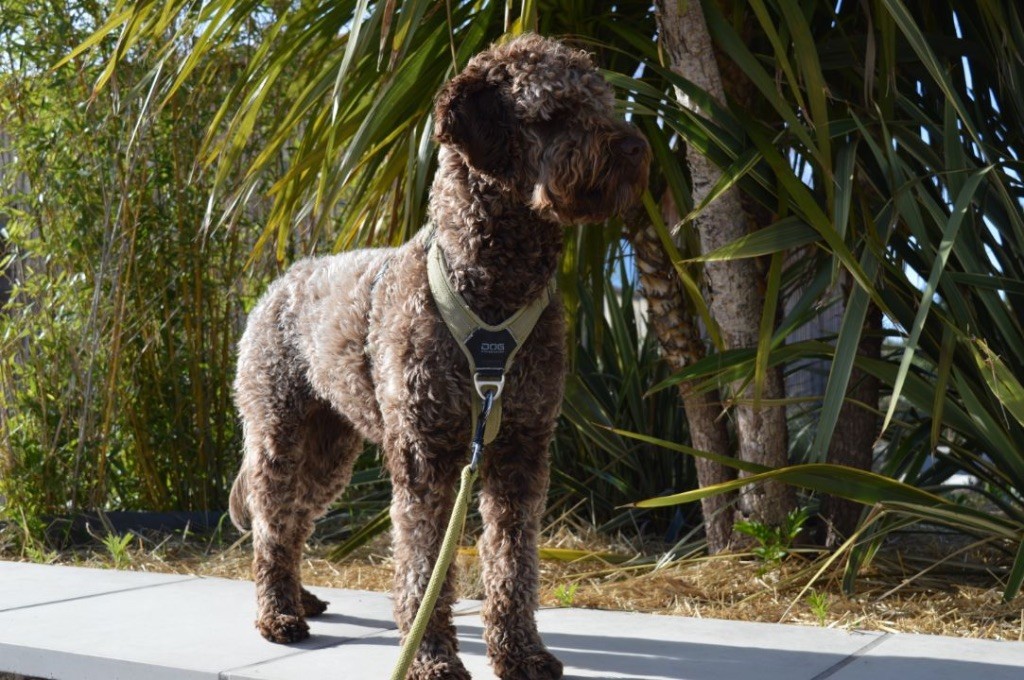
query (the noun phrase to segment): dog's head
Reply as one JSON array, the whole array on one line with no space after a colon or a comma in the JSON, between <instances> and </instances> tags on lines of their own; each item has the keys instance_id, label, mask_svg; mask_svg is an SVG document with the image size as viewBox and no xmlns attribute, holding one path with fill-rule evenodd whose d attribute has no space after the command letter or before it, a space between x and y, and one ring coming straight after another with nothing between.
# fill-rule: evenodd
<instances>
[{"instance_id":1,"label":"dog's head","mask_svg":"<svg viewBox=\"0 0 1024 680\"><path fill-rule=\"evenodd\" d=\"M531 33L476 55L462 72L443 89L436 102L435 133L438 140L458 154L467 166L493 181L525 203L545 219L564 224L601 221L635 203L646 186L650 159L650 146L636 128L615 116L612 89L592 64L588 54Z\"/></svg>"}]
</instances>

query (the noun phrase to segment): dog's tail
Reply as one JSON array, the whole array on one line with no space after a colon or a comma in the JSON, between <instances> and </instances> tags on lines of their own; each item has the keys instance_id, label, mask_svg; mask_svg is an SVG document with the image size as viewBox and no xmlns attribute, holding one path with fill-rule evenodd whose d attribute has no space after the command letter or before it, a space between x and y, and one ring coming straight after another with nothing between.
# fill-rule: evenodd
<instances>
[{"instance_id":1,"label":"dog's tail","mask_svg":"<svg viewBox=\"0 0 1024 680\"><path fill-rule=\"evenodd\" d=\"M243 464L232 486L229 499L229 513L233 524L241 531L249 530L251 524L251 514L247 503L249 481L248 476L248 468Z\"/></svg>"}]
</instances>

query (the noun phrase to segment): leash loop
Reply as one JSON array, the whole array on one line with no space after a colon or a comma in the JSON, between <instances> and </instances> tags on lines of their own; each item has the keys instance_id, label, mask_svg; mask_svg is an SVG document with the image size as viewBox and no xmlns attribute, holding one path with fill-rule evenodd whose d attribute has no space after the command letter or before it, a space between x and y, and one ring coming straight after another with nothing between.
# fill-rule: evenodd
<instances>
[{"instance_id":1,"label":"leash loop","mask_svg":"<svg viewBox=\"0 0 1024 680\"><path fill-rule=\"evenodd\" d=\"M483 375L479 371L473 375L473 382L477 393L481 399L487 401L488 395L492 395L491 402L500 397L504 387L505 382L505 378L503 373L499 375L497 379ZM481 417L486 418L488 414L481 412Z\"/></svg>"}]
</instances>

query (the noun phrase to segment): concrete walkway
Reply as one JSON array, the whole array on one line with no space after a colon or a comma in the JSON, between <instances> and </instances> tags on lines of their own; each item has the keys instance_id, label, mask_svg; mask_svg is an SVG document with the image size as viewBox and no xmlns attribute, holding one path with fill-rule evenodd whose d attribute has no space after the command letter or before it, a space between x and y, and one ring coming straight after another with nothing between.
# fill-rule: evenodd
<instances>
[{"instance_id":1,"label":"concrete walkway","mask_svg":"<svg viewBox=\"0 0 1024 680\"><path fill-rule=\"evenodd\" d=\"M240 679L315 680L322 678L387 679L398 654L397 638L386 594L315 588L316 595L332 602L327 614L311 621L312 637L301 644L284 646L264 642L253 628L254 600L252 583L219 579L0 562L0 672L67 680L143 680ZM576 609L552 609L539 611L538 620L546 644L566 663L565 677L648 680L901 680L1024 680L1024 644L912 635L848 632L821 628L734 622ZM484 655L477 602L459 603L457 620L462 657L475 679L493 679Z\"/></svg>"}]
</instances>

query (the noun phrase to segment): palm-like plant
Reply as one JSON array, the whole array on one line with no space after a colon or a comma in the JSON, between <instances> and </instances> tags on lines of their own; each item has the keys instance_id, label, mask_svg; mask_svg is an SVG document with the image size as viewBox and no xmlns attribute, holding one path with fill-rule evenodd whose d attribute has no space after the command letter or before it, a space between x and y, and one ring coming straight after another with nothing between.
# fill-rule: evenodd
<instances>
[{"instance_id":1,"label":"palm-like plant","mask_svg":"<svg viewBox=\"0 0 1024 680\"><path fill-rule=\"evenodd\" d=\"M812 445L801 457L825 461L855 370L879 379L891 395L884 415L882 468L890 479L833 467L771 470L701 451L690 451L765 478L774 477L919 517L951 523L1020 543L1024 504L1024 411L1021 277L1024 269L1020 163L1024 108L1024 25L1015 2L991 0L972 3L877 0L866 3L799 3L789 0L701 3L717 53L735 87L723 103L658 63L655 19L647 3L546 3L309 1L268 5L250 0L189 1L121 0L95 40L120 28L120 53L142 49L156 36L161 55L186 54L177 72L153 71L154 102L188 82L203 82L206 54L239 41L259 41L253 57L210 125L203 158L217 179L208 223L228 225L261 180L273 177L274 212L259 243L286 259L289 231L298 228L337 247L400 241L420 226L431 163L429 102L441 83L473 53L503 32L536 27L546 33L571 35L598 50L627 107L650 135L657 159L652 186L670 193L688 221L735 186L760 230L701 258L705 260L767 257L765 307L754 346L718 352L679 371L668 385L687 382L691 393L722 389L730 404L761 400L759 387L771 368L802 358L825 357L832 363ZM932 488L960 468L975 474L998 513L973 510L892 481L893 477ZM570 309L576 308L573 281L586 280L600 291L607 242L581 237L565 259ZM786 346L785 339L823 304L838 299L844 316L834 345L823 339ZM693 206L679 151L683 139L724 171L699 205ZM283 100L285 112L237 184L228 180L252 137L257 112L271 100ZM691 265L680 261L671 235L662 227L659 235L698 313L702 304ZM787 315L781 315L781 292L799 270L802 291ZM857 354L867 328L868 339L887 337L885 358ZM1024 551L1010 576L1007 594L1015 592L1024 574ZM676 103L677 90L703 103L699 114ZM801 268L787 267L785 253L802 247ZM282 149L291 155L287 170L278 169L271 159ZM874 306L889 320L881 329L868 324ZM753 395L730 385L754 383ZM649 205L652 224L660 223L653 200ZM698 495L746 484L744 479Z\"/></svg>"},{"instance_id":2,"label":"palm-like plant","mask_svg":"<svg viewBox=\"0 0 1024 680\"><path fill-rule=\"evenodd\" d=\"M981 491L999 512L986 513L891 486L842 468L798 468L764 474L916 516L985 532L1020 544L1024 458L1022 422L1021 266L1020 91L1024 50L1020 10L1014 3L914 3L912 9L899 0L886 0L859 7L801 6L786 2L753 2L757 39L739 35L713 2L704 3L714 41L756 87L758 94L741 109L718 110L705 124L714 154L727 169L726 176L777 214L777 221L755 236L704 257L764 255L811 243L819 255L795 314L776 327L764 326L758 348L721 355L677 374L673 381L701 379L708 389L742 376L752 377L778 362L823 355L833 362L813 441L805 455L810 461L825 460L854 368L879 379L891 392L878 433L886 446L880 468L897 478L933 490L957 470L966 470L982 481ZM835 346L820 341L783 345L802 311L845 276L853 280L841 300L845 310ZM877 360L857 353L871 304L886 314L886 358ZM1015 593L1024 574L1024 552L1018 552L1006 595ZM688 500L715 490L680 497Z\"/></svg>"}]
</instances>

